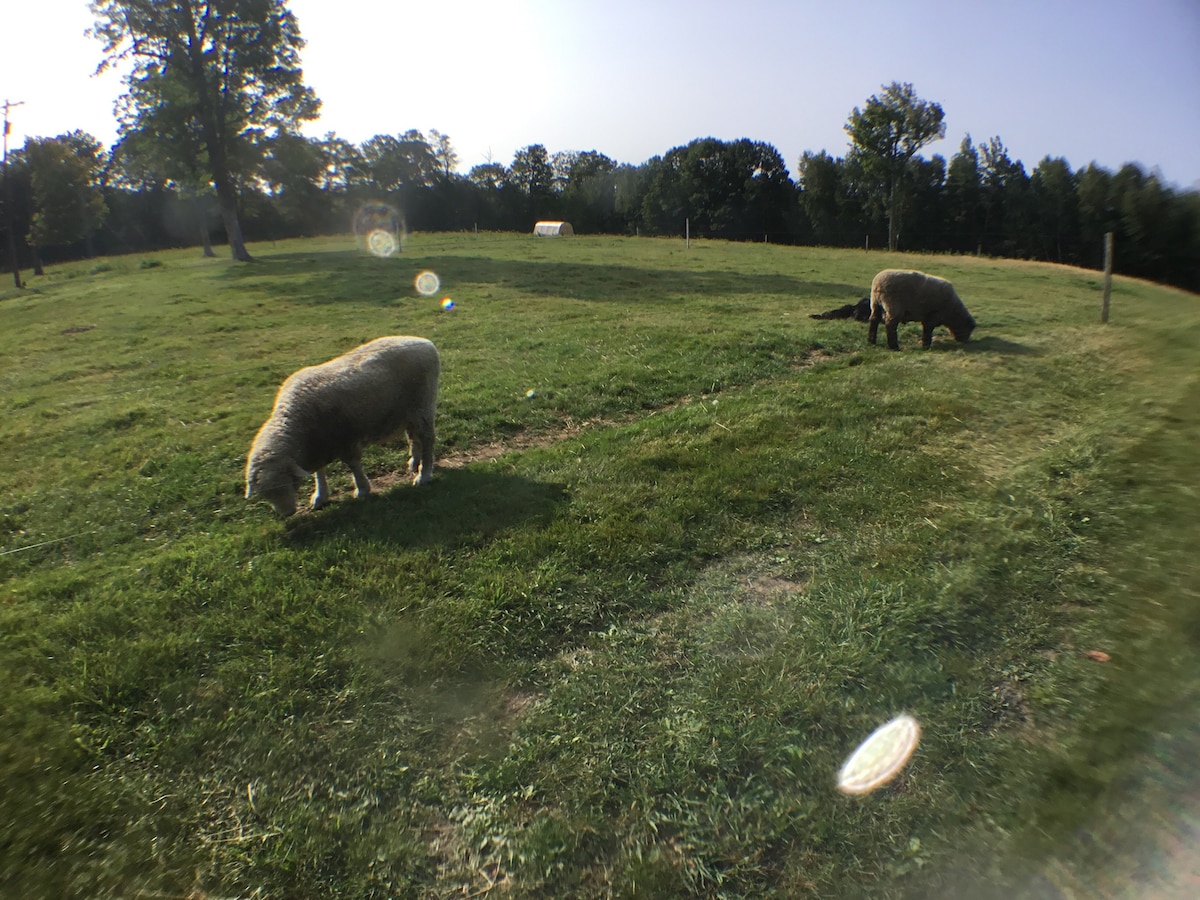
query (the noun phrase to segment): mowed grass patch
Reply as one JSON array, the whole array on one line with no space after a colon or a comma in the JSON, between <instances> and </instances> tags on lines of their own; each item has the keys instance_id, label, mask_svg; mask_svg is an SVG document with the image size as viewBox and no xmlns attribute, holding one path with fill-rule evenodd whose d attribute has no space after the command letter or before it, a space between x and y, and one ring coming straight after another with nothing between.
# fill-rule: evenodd
<instances>
[{"instance_id":1,"label":"mowed grass patch","mask_svg":"<svg viewBox=\"0 0 1200 900\"><path fill-rule=\"evenodd\" d=\"M256 248L261 261L243 267L167 253L150 269L118 260L106 271L56 269L37 295L4 299L7 404L0 436L16 477L4 501L3 742L5 891L19 893L445 896L502 888L517 896L898 894L946 888L966 853L976 883L992 880L1014 853L1026 878L1082 824L1178 709L1163 699L1106 742L1102 709L1127 710L1169 675L1194 699L1194 636L1185 606L1156 607L1135 565L1156 558L1154 595L1190 590L1181 537L1195 530L1194 506L1182 501L1188 463L1180 442L1195 385L1195 297L1119 279L1111 327L1098 327L1095 273L973 259L899 257L787 248L646 240L414 235L402 255L379 261L332 239ZM442 349L441 447L462 460L422 489L388 481L406 456L399 447L373 449L367 467L386 488L283 523L240 497L244 452L284 375L382 333L424 334ZM980 323L975 342L919 352L916 327L901 330L902 354L866 347L862 324L810 321L808 314L856 300L883 265L917 266L950 276ZM859 801L833 791L837 767L859 739L899 710L916 714L926 731L916 758L894 786ZM412 291L413 275L435 269L455 310ZM1125 646L1134 632L1139 652L1105 668L1080 651Z\"/></svg>"}]
</instances>

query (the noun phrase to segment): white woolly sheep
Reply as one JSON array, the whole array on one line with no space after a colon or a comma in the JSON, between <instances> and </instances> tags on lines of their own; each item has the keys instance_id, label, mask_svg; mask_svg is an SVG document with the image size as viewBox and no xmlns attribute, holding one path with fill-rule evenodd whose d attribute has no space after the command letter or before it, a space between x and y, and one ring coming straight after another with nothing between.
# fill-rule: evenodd
<instances>
[{"instance_id":1,"label":"white woolly sheep","mask_svg":"<svg viewBox=\"0 0 1200 900\"><path fill-rule=\"evenodd\" d=\"M297 510L297 492L311 473L316 479L310 507L317 509L329 500L324 467L340 458L350 469L356 486L355 497L366 496L372 489L360 462L364 447L404 430L410 441L409 467L416 485L430 481L434 466L435 421L440 362L434 343L420 337L390 336L373 340L325 363L301 369L287 378L278 391L272 414L257 433L248 456L246 468L246 498L264 496L281 516L289 516Z\"/></svg>"},{"instance_id":2,"label":"white woolly sheep","mask_svg":"<svg viewBox=\"0 0 1200 900\"><path fill-rule=\"evenodd\" d=\"M880 318L885 322L888 348L898 351L897 326L904 322L921 321L923 328L922 347L930 349L934 328L944 324L959 342L967 342L976 324L949 281L917 271L887 269L878 273L873 280L871 290L871 308L868 342L875 345Z\"/></svg>"}]
</instances>

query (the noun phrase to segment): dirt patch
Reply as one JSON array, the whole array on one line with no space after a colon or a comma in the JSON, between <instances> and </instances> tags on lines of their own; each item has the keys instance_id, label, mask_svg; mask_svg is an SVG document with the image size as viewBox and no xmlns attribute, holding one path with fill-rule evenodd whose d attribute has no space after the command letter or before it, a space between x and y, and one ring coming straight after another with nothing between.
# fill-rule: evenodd
<instances>
[{"instance_id":1,"label":"dirt patch","mask_svg":"<svg viewBox=\"0 0 1200 900\"><path fill-rule=\"evenodd\" d=\"M751 600L765 605L769 605L787 597L805 593L807 589L807 582L788 579L779 576L763 575L749 577L745 583L746 590Z\"/></svg>"}]
</instances>

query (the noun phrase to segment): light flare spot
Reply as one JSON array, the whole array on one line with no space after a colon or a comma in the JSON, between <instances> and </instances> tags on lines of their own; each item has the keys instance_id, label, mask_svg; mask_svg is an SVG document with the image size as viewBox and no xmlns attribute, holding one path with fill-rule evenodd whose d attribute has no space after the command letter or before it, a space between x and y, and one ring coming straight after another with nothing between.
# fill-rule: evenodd
<instances>
[{"instance_id":1,"label":"light flare spot","mask_svg":"<svg viewBox=\"0 0 1200 900\"><path fill-rule=\"evenodd\" d=\"M425 270L417 274L414 280L414 286L417 292L424 296L432 296L437 293L441 285L440 280L436 273L429 270Z\"/></svg>"},{"instance_id":2,"label":"light flare spot","mask_svg":"<svg viewBox=\"0 0 1200 900\"><path fill-rule=\"evenodd\" d=\"M920 726L912 716L902 714L876 729L858 747L842 767L838 777L838 788L841 792L853 795L869 793L892 780L908 763L918 744L920 737Z\"/></svg>"},{"instance_id":3,"label":"light flare spot","mask_svg":"<svg viewBox=\"0 0 1200 900\"><path fill-rule=\"evenodd\" d=\"M374 229L367 235L367 244L369 251L374 255L382 258L392 256L399 249L399 242L394 234L384 229Z\"/></svg>"}]
</instances>

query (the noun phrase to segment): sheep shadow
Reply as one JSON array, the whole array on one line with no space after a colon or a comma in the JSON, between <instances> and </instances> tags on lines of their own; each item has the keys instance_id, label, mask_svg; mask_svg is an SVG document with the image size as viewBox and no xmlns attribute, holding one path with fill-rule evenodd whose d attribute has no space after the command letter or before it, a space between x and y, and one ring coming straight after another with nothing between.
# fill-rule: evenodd
<instances>
[{"instance_id":1,"label":"sheep shadow","mask_svg":"<svg viewBox=\"0 0 1200 900\"><path fill-rule=\"evenodd\" d=\"M1015 356L1040 356L1044 354L1041 350L1024 344L999 337L990 335L979 338L974 338L962 346L966 353L997 353Z\"/></svg>"},{"instance_id":2,"label":"sheep shadow","mask_svg":"<svg viewBox=\"0 0 1200 900\"><path fill-rule=\"evenodd\" d=\"M333 537L383 542L411 548L451 547L481 543L504 531L522 524L548 524L570 498L563 485L541 482L500 470L494 466L468 467L438 470L432 483L414 488L405 481L359 500L346 493L337 496L332 504L315 512L306 512L288 521L285 541L295 547L312 546Z\"/></svg>"}]
</instances>

